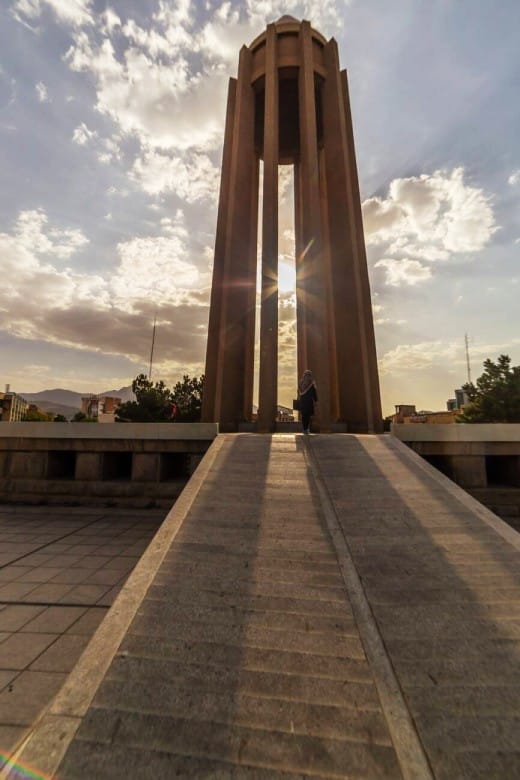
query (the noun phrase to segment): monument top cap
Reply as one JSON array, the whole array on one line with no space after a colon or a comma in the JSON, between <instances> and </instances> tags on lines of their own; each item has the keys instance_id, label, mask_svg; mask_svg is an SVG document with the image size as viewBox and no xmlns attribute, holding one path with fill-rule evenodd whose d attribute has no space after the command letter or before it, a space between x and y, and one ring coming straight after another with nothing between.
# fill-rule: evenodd
<instances>
[{"instance_id":1,"label":"monument top cap","mask_svg":"<svg viewBox=\"0 0 520 780\"><path fill-rule=\"evenodd\" d=\"M298 23L299 20L294 17L290 15L285 15L281 17L274 23L276 24L280 24L290 22L294 22Z\"/></svg>"}]
</instances>

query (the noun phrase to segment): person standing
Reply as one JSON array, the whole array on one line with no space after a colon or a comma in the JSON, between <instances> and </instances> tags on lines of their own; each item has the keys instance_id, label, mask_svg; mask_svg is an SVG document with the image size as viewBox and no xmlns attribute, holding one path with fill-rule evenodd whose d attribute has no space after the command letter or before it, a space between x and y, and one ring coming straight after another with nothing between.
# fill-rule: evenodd
<instances>
[{"instance_id":1,"label":"person standing","mask_svg":"<svg viewBox=\"0 0 520 780\"><path fill-rule=\"evenodd\" d=\"M314 406L318 399L316 387L311 370L305 370L298 385L298 394L300 405L300 410L304 433L308 434L310 431L310 422L311 418L314 413Z\"/></svg>"}]
</instances>

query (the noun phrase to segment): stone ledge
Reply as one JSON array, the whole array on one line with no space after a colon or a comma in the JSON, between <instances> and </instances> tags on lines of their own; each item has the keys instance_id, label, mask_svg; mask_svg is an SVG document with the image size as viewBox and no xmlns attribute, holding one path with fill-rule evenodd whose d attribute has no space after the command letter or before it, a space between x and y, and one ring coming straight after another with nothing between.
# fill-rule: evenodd
<instances>
[{"instance_id":1,"label":"stone ledge","mask_svg":"<svg viewBox=\"0 0 520 780\"><path fill-rule=\"evenodd\" d=\"M218 423L93 423L13 422L7 423L3 421L0 425L0 442L2 438L45 439L133 439L138 440L143 439L212 440L218 435Z\"/></svg>"}]
</instances>

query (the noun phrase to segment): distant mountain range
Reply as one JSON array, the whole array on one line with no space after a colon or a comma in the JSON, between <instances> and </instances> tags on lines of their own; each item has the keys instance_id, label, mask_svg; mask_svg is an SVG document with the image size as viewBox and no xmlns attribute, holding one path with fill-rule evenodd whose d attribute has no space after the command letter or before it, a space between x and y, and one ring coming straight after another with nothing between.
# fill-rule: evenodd
<instances>
[{"instance_id":1,"label":"distant mountain range","mask_svg":"<svg viewBox=\"0 0 520 780\"><path fill-rule=\"evenodd\" d=\"M68 418L72 416L81 409L81 399L93 394L86 392L82 393L60 388L46 390L35 393L28 393L22 392L18 393L27 401L35 404L45 411L57 414L62 414ZM136 399L130 386L115 390L111 390L96 394L99 398L108 396L121 398L123 402Z\"/></svg>"}]
</instances>

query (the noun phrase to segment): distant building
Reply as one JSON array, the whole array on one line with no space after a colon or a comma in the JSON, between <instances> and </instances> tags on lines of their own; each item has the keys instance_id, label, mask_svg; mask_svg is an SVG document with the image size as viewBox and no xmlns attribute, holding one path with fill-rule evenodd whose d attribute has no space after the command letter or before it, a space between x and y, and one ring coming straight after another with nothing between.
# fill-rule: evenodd
<instances>
[{"instance_id":1,"label":"distant building","mask_svg":"<svg viewBox=\"0 0 520 780\"><path fill-rule=\"evenodd\" d=\"M407 404L395 405L396 413L387 418L391 423L410 424L440 424L455 423L459 410L455 408L452 410L438 412L426 410L417 411L415 405Z\"/></svg>"},{"instance_id":2,"label":"distant building","mask_svg":"<svg viewBox=\"0 0 520 780\"><path fill-rule=\"evenodd\" d=\"M461 410L469 403L469 399L467 393L461 388L454 390L455 398L448 399L446 403L448 411Z\"/></svg>"},{"instance_id":3,"label":"distant building","mask_svg":"<svg viewBox=\"0 0 520 780\"><path fill-rule=\"evenodd\" d=\"M400 404L395 406L395 414L390 416L390 421L393 423L403 423L411 416L416 414L416 406L411 404Z\"/></svg>"},{"instance_id":4,"label":"distant building","mask_svg":"<svg viewBox=\"0 0 520 780\"><path fill-rule=\"evenodd\" d=\"M28 409L28 403L22 396L10 391L10 385L6 385L5 392L0 392L0 421L7 422L19 421L23 419Z\"/></svg>"},{"instance_id":5,"label":"distant building","mask_svg":"<svg viewBox=\"0 0 520 780\"><path fill-rule=\"evenodd\" d=\"M456 403L456 408L461 409L470 402L467 393L462 389L455 389Z\"/></svg>"},{"instance_id":6,"label":"distant building","mask_svg":"<svg viewBox=\"0 0 520 780\"><path fill-rule=\"evenodd\" d=\"M107 396L99 397L95 395L82 398L82 402L81 411L88 417L95 418L100 422L114 422L115 412L122 402L122 398Z\"/></svg>"},{"instance_id":7,"label":"distant building","mask_svg":"<svg viewBox=\"0 0 520 780\"><path fill-rule=\"evenodd\" d=\"M279 422L294 422L294 413L292 409L279 405L277 407L277 413L276 420Z\"/></svg>"}]
</instances>

